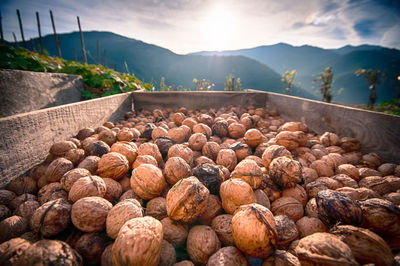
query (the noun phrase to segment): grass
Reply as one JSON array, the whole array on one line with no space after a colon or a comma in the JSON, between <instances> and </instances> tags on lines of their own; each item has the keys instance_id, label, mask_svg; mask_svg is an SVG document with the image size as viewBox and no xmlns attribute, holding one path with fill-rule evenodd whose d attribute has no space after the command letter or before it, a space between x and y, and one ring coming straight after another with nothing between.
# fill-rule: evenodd
<instances>
[{"instance_id":1,"label":"grass","mask_svg":"<svg viewBox=\"0 0 400 266\"><path fill-rule=\"evenodd\" d=\"M82 92L82 99L92 99L105 96L132 91L140 89L152 90L153 84L143 83L132 74L120 73L100 65L89 65L85 63L81 63L74 61L65 60L57 57L50 57L47 53L43 54L32 52L22 48L15 48L1 44L0 47L0 68L24 70L39 72L66 73L67 74L81 75L83 79L84 89Z\"/></svg>"}]
</instances>

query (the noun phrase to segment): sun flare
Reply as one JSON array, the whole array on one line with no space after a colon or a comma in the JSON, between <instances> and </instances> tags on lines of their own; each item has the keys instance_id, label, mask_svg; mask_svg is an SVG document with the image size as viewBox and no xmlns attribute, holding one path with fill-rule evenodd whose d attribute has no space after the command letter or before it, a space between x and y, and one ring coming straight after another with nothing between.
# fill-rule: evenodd
<instances>
[{"instance_id":1,"label":"sun flare","mask_svg":"<svg viewBox=\"0 0 400 266\"><path fill-rule=\"evenodd\" d=\"M225 49L230 40L233 39L232 36L234 33L235 24L235 20L231 10L227 6L221 5L217 5L212 8L205 16L203 22L203 29L205 37L209 43L209 48L216 50L221 50Z\"/></svg>"}]
</instances>

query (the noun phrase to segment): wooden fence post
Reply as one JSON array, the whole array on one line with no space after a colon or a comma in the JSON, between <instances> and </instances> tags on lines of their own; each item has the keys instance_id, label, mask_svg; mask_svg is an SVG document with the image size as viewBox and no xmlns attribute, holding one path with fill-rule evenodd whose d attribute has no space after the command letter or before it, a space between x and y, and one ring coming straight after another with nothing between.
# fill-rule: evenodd
<instances>
[{"instance_id":1,"label":"wooden fence post","mask_svg":"<svg viewBox=\"0 0 400 266\"><path fill-rule=\"evenodd\" d=\"M97 40L97 65L100 65L100 47L99 40Z\"/></svg>"},{"instance_id":2,"label":"wooden fence post","mask_svg":"<svg viewBox=\"0 0 400 266\"><path fill-rule=\"evenodd\" d=\"M36 48L34 42L32 38L30 38L31 46L33 52L36 52Z\"/></svg>"},{"instance_id":3,"label":"wooden fence post","mask_svg":"<svg viewBox=\"0 0 400 266\"><path fill-rule=\"evenodd\" d=\"M43 48L44 50L42 41L41 28L40 23L39 14L40 13L36 12L36 17L38 30L39 40L40 50L39 48L40 54L43 54L44 53Z\"/></svg>"},{"instance_id":4,"label":"wooden fence post","mask_svg":"<svg viewBox=\"0 0 400 266\"><path fill-rule=\"evenodd\" d=\"M19 23L20 30L21 34L22 41L23 43L23 47L26 48L27 48L26 43L24 38L23 27L21 18L19 9L16 10Z\"/></svg>"},{"instance_id":5,"label":"wooden fence post","mask_svg":"<svg viewBox=\"0 0 400 266\"><path fill-rule=\"evenodd\" d=\"M4 41L4 38L2 24L2 15L0 10L0 33L1 43L5 42Z\"/></svg>"},{"instance_id":6,"label":"wooden fence post","mask_svg":"<svg viewBox=\"0 0 400 266\"><path fill-rule=\"evenodd\" d=\"M61 50L60 46L60 42L57 35L55 25L52 11L50 9L50 14L52 25L53 30L55 38L57 49L59 59L60 58L62 58Z\"/></svg>"},{"instance_id":7,"label":"wooden fence post","mask_svg":"<svg viewBox=\"0 0 400 266\"><path fill-rule=\"evenodd\" d=\"M106 50L104 50L103 63L104 67L106 67L107 61L106 62L107 55Z\"/></svg>"},{"instance_id":8,"label":"wooden fence post","mask_svg":"<svg viewBox=\"0 0 400 266\"><path fill-rule=\"evenodd\" d=\"M14 41L17 48L19 47L19 44L18 44L16 36L14 32L12 32Z\"/></svg>"},{"instance_id":9,"label":"wooden fence post","mask_svg":"<svg viewBox=\"0 0 400 266\"><path fill-rule=\"evenodd\" d=\"M85 47L83 34L81 28L79 16L77 16L77 20L80 34L81 43L82 55L84 64L85 63L87 63L87 60Z\"/></svg>"}]
</instances>

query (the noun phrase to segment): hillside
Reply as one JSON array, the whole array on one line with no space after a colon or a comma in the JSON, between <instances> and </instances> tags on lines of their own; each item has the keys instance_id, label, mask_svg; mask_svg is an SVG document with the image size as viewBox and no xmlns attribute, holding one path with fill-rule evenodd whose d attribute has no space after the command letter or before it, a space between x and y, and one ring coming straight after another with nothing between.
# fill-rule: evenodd
<instances>
[{"instance_id":1,"label":"hillside","mask_svg":"<svg viewBox=\"0 0 400 266\"><path fill-rule=\"evenodd\" d=\"M194 88L193 78L210 80L216 84L215 89L219 90L223 90L226 76L230 74L241 78L243 88L279 92L283 92L283 85L280 79L280 75L270 68L253 59L247 57L239 56L214 57L194 55L178 55L166 49L112 33L108 32L84 32L85 44L87 52L88 64L95 64L97 56L97 40L100 40L101 60L103 64L103 54L104 48L107 52L107 60L106 65L118 71L126 72L124 61L128 67L129 71L143 81L153 83L157 89L162 76L165 77L165 83L168 85L181 85L185 88ZM74 60L73 49L75 49L78 56L78 60L81 59L80 38L78 32L59 34L63 59ZM52 35L48 35L43 38L44 47L52 56L57 54L54 38ZM293 95L315 99L312 94L300 89L295 89ZM38 40L34 39L35 44L38 48Z\"/></svg>"},{"instance_id":2,"label":"hillside","mask_svg":"<svg viewBox=\"0 0 400 266\"><path fill-rule=\"evenodd\" d=\"M318 97L321 97L317 87L313 88L312 80L314 76L329 66L333 68L334 76L334 94L333 101L345 103L362 104L367 102L369 93L368 86L363 78L354 76L354 72L359 68L374 69L379 69L387 74L386 80L385 78L378 87L378 101L391 99L396 96L397 82L397 77L400 73L400 51L395 49L389 49L384 47L368 45L352 46L347 46L337 49L324 49L305 45L298 47L280 43L275 45L255 47L255 48L231 51L215 52L201 52L195 54L208 55L219 55L223 56L232 55L243 55L258 61L269 66L278 73L282 73L287 70L296 69L298 74L294 83L300 82L301 88ZM343 88L342 94L338 94L339 88Z\"/></svg>"}]
</instances>

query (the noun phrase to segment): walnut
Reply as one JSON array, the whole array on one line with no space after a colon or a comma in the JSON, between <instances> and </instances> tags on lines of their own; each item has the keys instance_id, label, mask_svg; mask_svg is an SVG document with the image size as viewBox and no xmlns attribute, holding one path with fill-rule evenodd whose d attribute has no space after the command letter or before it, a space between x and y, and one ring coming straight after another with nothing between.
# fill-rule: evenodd
<instances>
[{"instance_id":1,"label":"walnut","mask_svg":"<svg viewBox=\"0 0 400 266\"><path fill-rule=\"evenodd\" d=\"M12 211L16 210L19 206L21 204L24 202L32 200L36 201L38 200L37 196L36 196L32 194L23 194L19 196L16 197L14 193L12 192L10 193L0 193L4 195L2 196L6 196L10 195L10 201L8 201L8 206ZM7 203L7 201L3 200L4 203ZM4 192L7 190L1 190Z\"/></svg>"},{"instance_id":2,"label":"walnut","mask_svg":"<svg viewBox=\"0 0 400 266\"><path fill-rule=\"evenodd\" d=\"M245 135L246 129L246 128L243 124L234 122L236 123L233 123L228 126L228 130L229 134L232 138L237 139L241 138Z\"/></svg>"},{"instance_id":3,"label":"walnut","mask_svg":"<svg viewBox=\"0 0 400 266\"><path fill-rule=\"evenodd\" d=\"M72 149L67 152L64 157L72 162L74 166L77 166L85 157L85 152L83 149L77 148L79 149Z\"/></svg>"},{"instance_id":4,"label":"walnut","mask_svg":"<svg viewBox=\"0 0 400 266\"><path fill-rule=\"evenodd\" d=\"M225 166L229 171L233 171L231 170L235 169L237 163L237 159L236 155L234 151L230 149L220 149L217 155L216 162L219 165Z\"/></svg>"},{"instance_id":5,"label":"walnut","mask_svg":"<svg viewBox=\"0 0 400 266\"><path fill-rule=\"evenodd\" d=\"M0 205L0 221L4 220L6 218L11 216L11 211L8 207L4 205ZM37 201L32 201L35 202ZM20 216L19 214L18 216Z\"/></svg>"},{"instance_id":6,"label":"walnut","mask_svg":"<svg viewBox=\"0 0 400 266\"><path fill-rule=\"evenodd\" d=\"M301 181L301 167L300 163L296 161L286 157L279 157L272 160L269 166L269 174L272 180L278 185L284 187L293 187Z\"/></svg>"},{"instance_id":7,"label":"walnut","mask_svg":"<svg viewBox=\"0 0 400 266\"><path fill-rule=\"evenodd\" d=\"M101 177L106 178L118 179L126 175L129 169L129 162L125 156L119 153L115 152L110 152L110 153L103 155L100 159L98 163L98 167L97 172Z\"/></svg>"},{"instance_id":8,"label":"walnut","mask_svg":"<svg viewBox=\"0 0 400 266\"><path fill-rule=\"evenodd\" d=\"M179 112L172 114L172 120L175 124L179 126L182 125L182 124L185 119L185 115L182 113Z\"/></svg>"},{"instance_id":9,"label":"walnut","mask_svg":"<svg viewBox=\"0 0 400 266\"><path fill-rule=\"evenodd\" d=\"M68 195L68 200L72 202L75 202L80 199L86 197L95 196L102 197L106 194L107 188L105 183L101 177L95 176L86 176L79 179L75 182L74 183L71 188Z\"/></svg>"},{"instance_id":10,"label":"walnut","mask_svg":"<svg viewBox=\"0 0 400 266\"><path fill-rule=\"evenodd\" d=\"M14 214L25 218L28 220L30 220L35 211L40 207L40 203L38 201L30 200L31 201L26 201L20 204L16 210L15 210Z\"/></svg>"},{"instance_id":11,"label":"walnut","mask_svg":"<svg viewBox=\"0 0 400 266\"><path fill-rule=\"evenodd\" d=\"M307 194L304 188L301 186L297 184L295 187L291 188L285 188L282 192L282 197L291 197L299 201L303 206L303 207L306 206L308 199Z\"/></svg>"},{"instance_id":12,"label":"walnut","mask_svg":"<svg viewBox=\"0 0 400 266\"><path fill-rule=\"evenodd\" d=\"M183 159L190 165L192 165L193 161L193 151L188 147L182 144L176 144L172 146L171 146L169 150L168 151L168 159L172 157L179 157Z\"/></svg>"},{"instance_id":13,"label":"walnut","mask_svg":"<svg viewBox=\"0 0 400 266\"><path fill-rule=\"evenodd\" d=\"M209 259L215 252L221 248L221 245L217 235L213 229L209 226L203 225L197 225L192 228L189 232L187 240L186 248L187 252L192 260L196 264L206 264Z\"/></svg>"},{"instance_id":14,"label":"walnut","mask_svg":"<svg viewBox=\"0 0 400 266\"><path fill-rule=\"evenodd\" d=\"M251 147L256 147L263 142L263 136L261 132L257 129L251 129L247 130L244 136L244 141Z\"/></svg>"},{"instance_id":15,"label":"walnut","mask_svg":"<svg viewBox=\"0 0 400 266\"><path fill-rule=\"evenodd\" d=\"M133 132L129 129L127 128L123 128L123 129L119 131L116 135L117 140L120 141L127 141L129 142L134 140L135 136ZM114 143L110 144L113 145L113 144Z\"/></svg>"},{"instance_id":16,"label":"walnut","mask_svg":"<svg viewBox=\"0 0 400 266\"><path fill-rule=\"evenodd\" d=\"M219 167L209 163L202 163L193 169L193 175L197 177L199 181L203 183L212 194L218 194L219 192L220 185L223 181L223 173Z\"/></svg>"},{"instance_id":17,"label":"walnut","mask_svg":"<svg viewBox=\"0 0 400 266\"><path fill-rule=\"evenodd\" d=\"M79 131L77 135L77 138L81 141L93 135L94 133L95 135L95 131L91 128L84 128L80 130Z\"/></svg>"},{"instance_id":18,"label":"walnut","mask_svg":"<svg viewBox=\"0 0 400 266\"><path fill-rule=\"evenodd\" d=\"M161 220L161 222L163 227L164 239L166 240L174 246L176 247L181 246L185 243L188 233L187 226L179 222L173 220L168 217L167 217Z\"/></svg>"},{"instance_id":19,"label":"walnut","mask_svg":"<svg viewBox=\"0 0 400 266\"><path fill-rule=\"evenodd\" d=\"M340 147L347 152L359 151L357 150L359 150L361 146L359 141L356 139L355 138L343 137L340 141Z\"/></svg>"},{"instance_id":20,"label":"walnut","mask_svg":"<svg viewBox=\"0 0 400 266\"><path fill-rule=\"evenodd\" d=\"M356 181L359 181L359 172L357 168L354 165L350 164L342 164L338 166L336 172L338 174L345 174L350 177Z\"/></svg>"},{"instance_id":21,"label":"walnut","mask_svg":"<svg viewBox=\"0 0 400 266\"><path fill-rule=\"evenodd\" d=\"M304 124L300 122L286 122L278 129L279 133L281 131L293 131L291 132L300 131L307 132L308 130L307 126Z\"/></svg>"},{"instance_id":22,"label":"walnut","mask_svg":"<svg viewBox=\"0 0 400 266\"><path fill-rule=\"evenodd\" d=\"M325 132L325 133L321 135L320 140L321 144L322 144L327 147L330 146L334 146L338 144L339 144L340 140L338 136L334 133L329 132Z\"/></svg>"},{"instance_id":23,"label":"walnut","mask_svg":"<svg viewBox=\"0 0 400 266\"><path fill-rule=\"evenodd\" d=\"M334 172L332 168L329 164L322 160L317 160L313 162L312 162L310 166L310 168L314 169L318 174L318 176L320 176L329 177L334 175Z\"/></svg>"},{"instance_id":24,"label":"walnut","mask_svg":"<svg viewBox=\"0 0 400 266\"><path fill-rule=\"evenodd\" d=\"M54 155L58 157L63 157L69 150L78 148L77 147L76 144L71 141L61 141L54 143L50 148L50 154Z\"/></svg>"},{"instance_id":25,"label":"walnut","mask_svg":"<svg viewBox=\"0 0 400 266\"><path fill-rule=\"evenodd\" d=\"M195 134L191 135L188 141L189 142L189 146L192 150L201 151L202 149L202 148L207 141L207 137L204 134L200 133L193 133Z\"/></svg>"},{"instance_id":26,"label":"walnut","mask_svg":"<svg viewBox=\"0 0 400 266\"><path fill-rule=\"evenodd\" d=\"M101 256L103 252L106 247L107 240L105 236L100 233L97 232L93 233L87 233L82 235L76 243L74 247L79 254L83 257L85 264L96 265L100 264Z\"/></svg>"},{"instance_id":27,"label":"walnut","mask_svg":"<svg viewBox=\"0 0 400 266\"><path fill-rule=\"evenodd\" d=\"M237 248L249 256L257 258L266 258L272 253L277 241L278 234L277 232L275 220L273 214L266 208L258 204L249 204L239 207L232 219L232 235Z\"/></svg>"},{"instance_id":28,"label":"walnut","mask_svg":"<svg viewBox=\"0 0 400 266\"><path fill-rule=\"evenodd\" d=\"M207 203L207 205L204 212L199 216L198 220L204 225L211 225L211 223L213 219L214 218L222 213L222 205L220 199L215 195L209 195Z\"/></svg>"},{"instance_id":29,"label":"walnut","mask_svg":"<svg viewBox=\"0 0 400 266\"><path fill-rule=\"evenodd\" d=\"M142 156L137 156L137 157L132 166L132 169L134 169L138 167L143 164L149 164L153 165L157 167L158 165L157 161L156 160L153 156L149 155L140 155Z\"/></svg>"},{"instance_id":30,"label":"walnut","mask_svg":"<svg viewBox=\"0 0 400 266\"><path fill-rule=\"evenodd\" d=\"M47 168L45 174L47 181L52 182L56 182L60 180L65 173L74 168L73 163L70 161L64 158L58 158L51 162Z\"/></svg>"},{"instance_id":31,"label":"walnut","mask_svg":"<svg viewBox=\"0 0 400 266\"><path fill-rule=\"evenodd\" d=\"M21 176L23 177L18 177L13 179L7 186L7 190L14 192L17 195L21 195L27 193L32 194L36 194L37 190L37 187L36 182L32 177L26 176Z\"/></svg>"},{"instance_id":32,"label":"walnut","mask_svg":"<svg viewBox=\"0 0 400 266\"><path fill-rule=\"evenodd\" d=\"M95 141L89 144L85 147L84 148L86 156L96 156L100 157L110 151L110 146L106 143L104 141L98 140L99 141Z\"/></svg>"},{"instance_id":33,"label":"walnut","mask_svg":"<svg viewBox=\"0 0 400 266\"><path fill-rule=\"evenodd\" d=\"M29 228L29 224L28 220L22 217L14 215L5 219L0 222L0 243L7 241L11 239L19 236L26 232Z\"/></svg>"},{"instance_id":34,"label":"walnut","mask_svg":"<svg viewBox=\"0 0 400 266\"><path fill-rule=\"evenodd\" d=\"M17 237L19 238L14 238L2 243L0 246L0 264L3 265L17 265L21 256L22 256L26 249L28 249L31 244L30 242L22 238Z\"/></svg>"},{"instance_id":35,"label":"walnut","mask_svg":"<svg viewBox=\"0 0 400 266\"><path fill-rule=\"evenodd\" d=\"M214 134L222 138L227 136L228 134L228 124L226 120L218 120L220 121L216 121L212 126L212 130Z\"/></svg>"},{"instance_id":36,"label":"walnut","mask_svg":"<svg viewBox=\"0 0 400 266\"><path fill-rule=\"evenodd\" d=\"M153 165L149 164L142 164L136 168L132 171L131 182L131 187L134 192L139 196L144 199L151 199L159 196L163 190L165 183L165 179L163 175L161 170L157 167Z\"/></svg>"},{"instance_id":37,"label":"walnut","mask_svg":"<svg viewBox=\"0 0 400 266\"><path fill-rule=\"evenodd\" d=\"M79 164L77 168L83 168L89 170L92 174L96 174L98 166L98 163L100 159L100 157L94 156L88 156L80 163Z\"/></svg>"},{"instance_id":38,"label":"walnut","mask_svg":"<svg viewBox=\"0 0 400 266\"><path fill-rule=\"evenodd\" d=\"M275 219L277 234L277 248L283 249L287 249L291 242L292 242L299 238L299 234L298 229L294 221L287 216L285 215L277 215L274 217Z\"/></svg>"},{"instance_id":39,"label":"walnut","mask_svg":"<svg viewBox=\"0 0 400 266\"><path fill-rule=\"evenodd\" d=\"M173 265L176 261L176 252L172 244L165 240L164 241L163 239L162 244L160 259L159 266L168 266Z\"/></svg>"},{"instance_id":40,"label":"walnut","mask_svg":"<svg viewBox=\"0 0 400 266\"><path fill-rule=\"evenodd\" d=\"M112 204L108 201L102 198L98 197L86 197L79 200L72 205L71 218L73 225L82 231L90 233L93 232L100 231L105 228L107 215L112 208Z\"/></svg>"},{"instance_id":41,"label":"walnut","mask_svg":"<svg viewBox=\"0 0 400 266\"><path fill-rule=\"evenodd\" d=\"M191 174L191 169L189 165L185 160L180 157L170 157L165 164L164 169L164 175L166 179L166 180L169 184L173 185L181 179L189 177Z\"/></svg>"},{"instance_id":42,"label":"walnut","mask_svg":"<svg viewBox=\"0 0 400 266\"><path fill-rule=\"evenodd\" d=\"M61 198L66 199L68 198L68 194L64 189L63 191L62 185L58 182L54 182L56 183L51 183L41 188L38 193L38 200L42 206L46 202L56 199Z\"/></svg>"},{"instance_id":43,"label":"walnut","mask_svg":"<svg viewBox=\"0 0 400 266\"><path fill-rule=\"evenodd\" d=\"M115 152L125 156L129 163L129 165L133 165L132 164L135 160L138 154L136 145L132 145L134 144L130 142L117 142L113 144L110 149L110 152Z\"/></svg>"},{"instance_id":44,"label":"walnut","mask_svg":"<svg viewBox=\"0 0 400 266\"><path fill-rule=\"evenodd\" d=\"M329 230L328 229L320 219L314 217L310 217L304 216L296 222L296 225L298 229L301 238L311 235L317 232L326 232Z\"/></svg>"},{"instance_id":45,"label":"walnut","mask_svg":"<svg viewBox=\"0 0 400 266\"><path fill-rule=\"evenodd\" d=\"M190 128L186 126L182 126L178 127L172 128L168 131L167 137L168 137L171 139L176 143L180 144L186 141L189 137Z\"/></svg>"},{"instance_id":46,"label":"walnut","mask_svg":"<svg viewBox=\"0 0 400 266\"><path fill-rule=\"evenodd\" d=\"M109 178L103 178L103 180L106 186L106 192L104 196L103 197L112 203L117 202L121 195L123 190L121 184L113 179ZM130 189L130 182L129 178L127 178L129 187Z\"/></svg>"},{"instance_id":47,"label":"walnut","mask_svg":"<svg viewBox=\"0 0 400 266\"><path fill-rule=\"evenodd\" d=\"M227 213L232 214L236 211L236 209L242 205L248 204L256 202L256 198L254 193L250 185L244 181L240 179L230 179L225 181L221 184L220 191L220 196L222 201L222 205L224 209Z\"/></svg>"},{"instance_id":48,"label":"walnut","mask_svg":"<svg viewBox=\"0 0 400 266\"><path fill-rule=\"evenodd\" d=\"M302 204L297 200L293 198L289 197L282 197L272 202L271 206L271 210L274 214L275 215L286 215L291 219L296 222L298 220L302 217L303 217L304 211Z\"/></svg>"},{"instance_id":49,"label":"walnut","mask_svg":"<svg viewBox=\"0 0 400 266\"><path fill-rule=\"evenodd\" d=\"M203 146L202 150L202 154L207 157L213 160L214 161L216 161L218 153L220 149L220 145L215 142L208 142Z\"/></svg>"},{"instance_id":50,"label":"walnut","mask_svg":"<svg viewBox=\"0 0 400 266\"><path fill-rule=\"evenodd\" d=\"M161 221L163 218L168 217L167 213L166 204L166 199L162 197L158 197L153 199L152 199L147 203L146 208L146 213L144 213L148 216L151 216Z\"/></svg>"}]
</instances>

